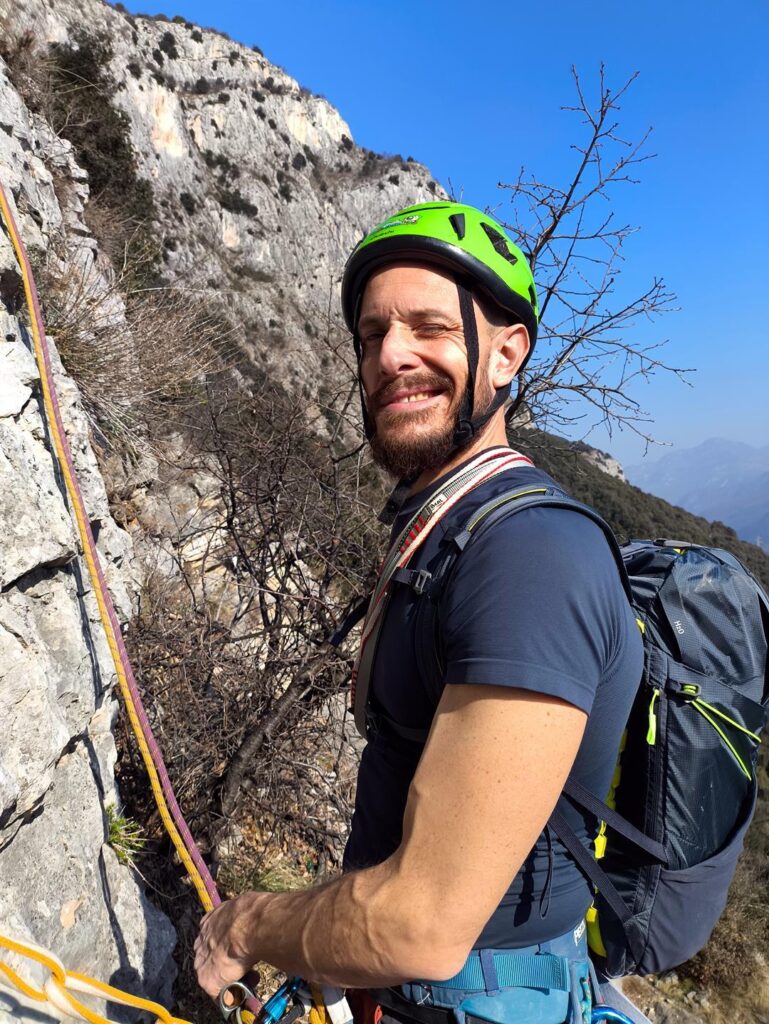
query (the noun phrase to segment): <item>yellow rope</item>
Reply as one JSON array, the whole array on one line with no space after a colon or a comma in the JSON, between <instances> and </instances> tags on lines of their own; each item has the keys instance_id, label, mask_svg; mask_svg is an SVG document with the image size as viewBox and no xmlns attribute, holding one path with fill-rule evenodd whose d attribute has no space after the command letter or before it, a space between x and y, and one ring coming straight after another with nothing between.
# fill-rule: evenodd
<instances>
[{"instance_id":1,"label":"yellow rope","mask_svg":"<svg viewBox=\"0 0 769 1024\"><path fill-rule=\"evenodd\" d=\"M43 351L43 342L34 312L33 287L28 270L28 261L4 192L0 186L0 206L21 270L35 352L41 383L44 405L59 464L76 518L81 544L96 598L102 623L113 660L120 688L132 728L150 779L153 794L164 825L197 891L201 903L207 912L214 908L205 885L180 836L167 805L153 760L144 737L131 694L96 567L94 553L89 542L84 509L70 472L51 397L51 383L48 379Z\"/></svg>"},{"instance_id":2,"label":"yellow rope","mask_svg":"<svg viewBox=\"0 0 769 1024\"><path fill-rule=\"evenodd\" d=\"M213 902L202 878L190 856L171 816L135 707L96 566L94 552L89 541L84 508L70 472L54 409L43 350L44 341L35 314L36 305L28 260L4 191L0 184L0 210L14 248L22 276L37 364L39 369L44 406L59 465L62 472L75 516L82 547L117 676L132 728L142 755L156 802L165 827L196 889L202 904L207 911L213 909ZM68 974L61 963L49 952L25 943L19 943L0 935L0 946L36 960L48 968L51 974L43 990L36 990L21 979L18 974L0 961L0 972L32 999L53 1001L62 1011L71 1014L73 1010L92 1024L108 1024L108 1019L94 1013L66 991L67 987L93 994L106 994L115 1001L154 1013L165 1024L175 1024L178 1019L156 1003L129 995L82 975Z\"/></svg>"},{"instance_id":3,"label":"yellow rope","mask_svg":"<svg viewBox=\"0 0 769 1024\"><path fill-rule=\"evenodd\" d=\"M49 1002L63 1013L85 1020L92 1024L116 1024L112 1020L92 1010L73 995L72 992L108 999L113 1002L147 1012L164 1024L191 1024L181 1018L174 1017L161 1004L135 996L76 972L68 972L58 958L51 952L33 943L26 943L0 935L0 946L18 955L34 961L46 968L50 973L39 989L33 986L5 963L0 962L0 971L14 985L30 999L40 1002Z\"/></svg>"}]
</instances>

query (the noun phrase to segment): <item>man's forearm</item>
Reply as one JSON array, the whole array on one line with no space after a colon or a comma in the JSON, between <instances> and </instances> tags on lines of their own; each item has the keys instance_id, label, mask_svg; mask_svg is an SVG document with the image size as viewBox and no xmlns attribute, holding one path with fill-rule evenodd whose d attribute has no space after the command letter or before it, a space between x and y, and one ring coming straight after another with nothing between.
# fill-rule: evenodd
<instances>
[{"instance_id":1,"label":"man's forearm","mask_svg":"<svg viewBox=\"0 0 769 1024\"><path fill-rule=\"evenodd\" d=\"M420 911L418 887L397 876L396 857L380 865L349 874L319 887L297 892L277 894L249 893L239 897L242 907L239 923L243 943L254 959L270 962L290 975L300 975L316 982L353 987L380 986L398 983L418 977L437 977L446 973L446 961Z\"/></svg>"}]
</instances>

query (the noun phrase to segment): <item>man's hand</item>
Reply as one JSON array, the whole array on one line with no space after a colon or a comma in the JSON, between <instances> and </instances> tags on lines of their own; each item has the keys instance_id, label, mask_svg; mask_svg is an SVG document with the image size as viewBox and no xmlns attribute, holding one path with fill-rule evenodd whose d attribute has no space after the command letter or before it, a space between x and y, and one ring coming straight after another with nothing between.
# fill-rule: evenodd
<instances>
[{"instance_id":1,"label":"man's hand","mask_svg":"<svg viewBox=\"0 0 769 1024\"><path fill-rule=\"evenodd\" d=\"M200 933L194 944L195 959L194 965L200 987L213 998L217 998L223 987L242 978L252 967L257 957L249 948L249 934L259 913L260 893L247 892L221 905L202 919Z\"/></svg>"}]
</instances>

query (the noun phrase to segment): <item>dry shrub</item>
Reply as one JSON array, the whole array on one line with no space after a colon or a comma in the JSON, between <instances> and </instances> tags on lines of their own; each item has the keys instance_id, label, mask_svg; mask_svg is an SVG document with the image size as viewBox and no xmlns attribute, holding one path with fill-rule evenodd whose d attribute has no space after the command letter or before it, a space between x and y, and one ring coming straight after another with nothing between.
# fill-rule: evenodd
<instances>
[{"instance_id":1,"label":"dry shrub","mask_svg":"<svg viewBox=\"0 0 769 1024\"><path fill-rule=\"evenodd\" d=\"M756 974L764 971L758 955L769 948L769 906L765 900L769 882L769 866L748 855L740 860L730 892L727 906L707 946L682 971L698 985L712 990L745 991L751 988Z\"/></svg>"},{"instance_id":2,"label":"dry shrub","mask_svg":"<svg viewBox=\"0 0 769 1024\"><path fill-rule=\"evenodd\" d=\"M325 643L346 606L368 589L382 538L372 510L382 496L377 476L357 458L336 459L307 424L304 407L266 380L250 389L224 377L211 389L189 427L190 464L176 466L181 479L191 480L203 470L212 493L201 518L183 525L171 542L176 572L148 573L139 616L129 635L131 654L185 811L209 844L232 839L225 818L248 830L248 841L228 868L230 879L255 883L273 863L275 852L300 858L292 870L338 866L350 817L354 771L343 736L351 651L337 652ZM123 789L131 789L130 774L139 772L130 814L144 822L153 815L144 797L142 774L126 747L122 761Z\"/></svg>"},{"instance_id":3,"label":"dry shrub","mask_svg":"<svg viewBox=\"0 0 769 1024\"><path fill-rule=\"evenodd\" d=\"M266 380L250 389L225 378L208 391L207 402L189 425L189 465L176 466L182 480L203 472L218 479L218 503L200 520L182 525L171 545L175 566L147 573L139 613L126 638L151 721L181 805L226 896L252 888L297 888L338 870L351 815L357 761L346 733L354 732L347 708L351 649L338 652L324 643L347 605L368 589L382 536L372 511L382 497L377 477L357 456L341 459L314 435L302 403L290 400L280 387ZM119 737L118 778L125 812L145 826L150 841L136 862L180 932L179 1012L203 1021L209 1018L206 1003L196 1001L189 954L198 916L194 896L168 861L170 850L150 797L144 771L124 724ZM192 536L197 541L195 558L186 556Z\"/></svg>"},{"instance_id":4,"label":"dry shrub","mask_svg":"<svg viewBox=\"0 0 769 1024\"><path fill-rule=\"evenodd\" d=\"M54 340L66 370L79 385L87 410L102 436L130 449L148 447L152 423L162 424L173 408L178 415L182 408L204 401L206 376L218 369L220 351L233 331L223 312L208 298L184 288L131 288L141 256L133 252L122 273L115 273L105 261L97 259L89 247L74 249L53 243L37 274L47 331Z\"/></svg>"},{"instance_id":5,"label":"dry shrub","mask_svg":"<svg viewBox=\"0 0 769 1024\"><path fill-rule=\"evenodd\" d=\"M55 88L55 74L56 62L49 52L41 46L39 36L32 30L17 31L11 15L0 20L0 55L7 65L14 85L30 110L49 120L53 108Z\"/></svg>"}]
</instances>

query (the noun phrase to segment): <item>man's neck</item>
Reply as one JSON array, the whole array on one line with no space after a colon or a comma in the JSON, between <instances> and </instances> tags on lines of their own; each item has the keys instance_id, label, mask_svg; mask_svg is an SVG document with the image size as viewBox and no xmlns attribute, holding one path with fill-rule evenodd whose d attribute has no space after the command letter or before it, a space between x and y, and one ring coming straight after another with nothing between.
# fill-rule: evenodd
<instances>
[{"instance_id":1,"label":"man's neck","mask_svg":"<svg viewBox=\"0 0 769 1024\"><path fill-rule=\"evenodd\" d=\"M440 467L434 467L422 472L411 487L409 494L413 495L427 487L435 481L471 458L490 448L502 446L509 447L506 434L504 415L498 415L491 420L486 429L469 445L463 448Z\"/></svg>"}]
</instances>

